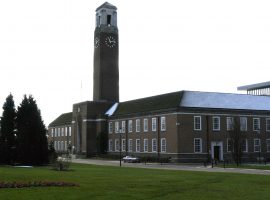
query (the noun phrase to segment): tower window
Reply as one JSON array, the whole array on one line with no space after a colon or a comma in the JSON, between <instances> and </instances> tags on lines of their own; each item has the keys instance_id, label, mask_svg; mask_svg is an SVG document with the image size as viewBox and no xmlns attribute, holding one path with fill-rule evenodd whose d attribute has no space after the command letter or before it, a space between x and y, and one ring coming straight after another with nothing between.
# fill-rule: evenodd
<instances>
[{"instance_id":1,"label":"tower window","mask_svg":"<svg viewBox=\"0 0 270 200\"><path fill-rule=\"evenodd\" d=\"M107 15L107 26L110 26L111 24L111 15Z\"/></svg>"}]
</instances>

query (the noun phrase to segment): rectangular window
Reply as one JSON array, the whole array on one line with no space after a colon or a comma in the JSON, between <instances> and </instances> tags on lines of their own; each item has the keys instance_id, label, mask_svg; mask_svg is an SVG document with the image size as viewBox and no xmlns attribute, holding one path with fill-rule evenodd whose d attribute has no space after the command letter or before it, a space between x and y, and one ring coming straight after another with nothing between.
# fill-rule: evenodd
<instances>
[{"instance_id":1,"label":"rectangular window","mask_svg":"<svg viewBox=\"0 0 270 200\"><path fill-rule=\"evenodd\" d=\"M51 137L54 137L54 129L52 127L51 132Z\"/></svg>"},{"instance_id":2,"label":"rectangular window","mask_svg":"<svg viewBox=\"0 0 270 200\"><path fill-rule=\"evenodd\" d=\"M253 118L253 129L254 131L258 131L259 134L260 128L260 118Z\"/></svg>"},{"instance_id":3,"label":"rectangular window","mask_svg":"<svg viewBox=\"0 0 270 200\"><path fill-rule=\"evenodd\" d=\"M64 136L64 127L62 127L61 132L62 132L62 136Z\"/></svg>"},{"instance_id":4,"label":"rectangular window","mask_svg":"<svg viewBox=\"0 0 270 200\"><path fill-rule=\"evenodd\" d=\"M227 141L227 152L232 152L233 148L233 143L232 139L228 138Z\"/></svg>"},{"instance_id":5,"label":"rectangular window","mask_svg":"<svg viewBox=\"0 0 270 200\"><path fill-rule=\"evenodd\" d=\"M133 129L132 126L132 120L129 120L128 123L128 132L131 133Z\"/></svg>"},{"instance_id":6,"label":"rectangular window","mask_svg":"<svg viewBox=\"0 0 270 200\"><path fill-rule=\"evenodd\" d=\"M129 145L128 143L129 147L128 145L129 151L130 152L134 151L133 150L133 148L132 143L133 145L132 139L129 139Z\"/></svg>"},{"instance_id":7,"label":"rectangular window","mask_svg":"<svg viewBox=\"0 0 270 200\"><path fill-rule=\"evenodd\" d=\"M215 116L214 118L213 116L213 131L220 131L220 117Z\"/></svg>"},{"instance_id":8,"label":"rectangular window","mask_svg":"<svg viewBox=\"0 0 270 200\"><path fill-rule=\"evenodd\" d=\"M201 153L202 151L202 139L200 138L194 138L194 153Z\"/></svg>"},{"instance_id":9,"label":"rectangular window","mask_svg":"<svg viewBox=\"0 0 270 200\"><path fill-rule=\"evenodd\" d=\"M147 132L148 130L148 119L144 119L144 132Z\"/></svg>"},{"instance_id":10,"label":"rectangular window","mask_svg":"<svg viewBox=\"0 0 270 200\"><path fill-rule=\"evenodd\" d=\"M61 132L59 127L58 129L58 137L62 136L61 135Z\"/></svg>"},{"instance_id":11,"label":"rectangular window","mask_svg":"<svg viewBox=\"0 0 270 200\"><path fill-rule=\"evenodd\" d=\"M242 152L248 152L248 146L247 139L243 139L242 142Z\"/></svg>"},{"instance_id":12,"label":"rectangular window","mask_svg":"<svg viewBox=\"0 0 270 200\"><path fill-rule=\"evenodd\" d=\"M157 152L157 142L155 138L153 139L152 140L152 152Z\"/></svg>"},{"instance_id":13,"label":"rectangular window","mask_svg":"<svg viewBox=\"0 0 270 200\"><path fill-rule=\"evenodd\" d=\"M54 141L54 149L57 150L57 141Z\"/></svg>"},{"instance_id":14,"label":"rectangular window","mask_svg":"<svg viewBox=\"0 0 270 200\"><path fill-rule=\"evenodd\" d=\"M270 139L268 139L266 140L267 144L267 152L270 152Z\"/></svg>"},{"instance_id":15,"label":"rectangular window","mask_svg":"<svg viewBox=\"0 0 270 200\"><path fill-rule=\"evenodd\" d=\"M233 125L234 121L233 123L233 117L227 117L226 121L227 123L227 131L232 131L233 129Z\"/></svg>"},{"instance_id":16,"label":"rectangular window","mask_svg":"<svg viewBox=\"0 0 270 200\"><path fill-rule=\"evenodd\" d=\"M156 131L157 122L156 118L152 118L152 131Z\"/></svg>"},{"instance_id":17,"label":"rectangular window","mask_svg":"<svg viewBox=\"0 0 270 200\"><path fill-rule=\"evenodd\" d=\"M65 127L65 136L67 136L68 128L69 127Z\"/></svg>"},{"instance_id":18,"label":"rectangular window","mask_svg":"<svg viewBox=\"0 0 270 200\"><path fill-rule=\"evenodd\" d=\"M67 142L66 140L64 146L65 144L65 152L67 149Z\"/></svg>"},{"instance_id":19,"label":"rectangular window","mask_svg":"<svg viewBox=\"0 0 270 200\"><path fill-rule=\"evenodd\" d=\"M124 139L122 139L122 151L126 151L126 140Z\"/></svg>"},{"instance_id":20,"label":"rectangular window","mask_svg":"<svg viewBox=\"0 0 270 200\"><path fill-rule=\"evenodd\" d=\"M266 131L269 132L270 132L270 118L266 118Z\"/></svg>"},{"instance_id":21,"label":"rectangular window","mask_svg":"<svg viewBox=\"0 0 270 200\"><path fill-rule=\"evenodd\" d=\"M113 123L111 122L109 122L109 129L108 127L109 131L109 133L110 135L113 131Z\"/></svg>"},{"instance_id":22,"label":"rectangular window","mask_svg":"<svg viewBox=\"0 0 270 200\"><path fill-rule=\"evenodd\" d=\"M54 136L57 137L57 128L54 128Z\"/></svg>"},{"instance_id":23,"label":"rectangular window","mask_svg":"<svg viewBox=\"0 0 270 200\"><path fill-rule=\"evenodd\" d=\"M194 130L201 131L201 116L194 116Z\"/></svg>"},{"instance_id":24,"label":"rectangular window","mask_svg":"<svg viewBox=\"0 0 270 200\"><path fill-rule=\"evenodd\" d=\"M119 122L117 122L119 121L115 122L115 133L119 133Z\"/></svg>"},{"instance_id":25,"label":"rectangular window","mask_svg":"<svg viewBox=\"0 0 270 200\"><path fill-rule=\"evenodd\" d=\"M260 139L254 139L254 152L261 152L261 144Z\"/></svg>"},{"instance_id":26,"label":"rectangular window","mask_svg":"<svg viewBox=\"0 0 270 200\"><path fill-rule=\"evenodd\" d=\"M140 119L136 119L136 132L140 132Z\"/></svg>"},{"instance_id":27,"label":"rectangular window","mask_svg":"<svg viewBox=\"0 0 270 200\"><path fill-rule=\"evenodd\" d=\"M148 152L148 139L144 139L144 152Z\"/></svg>"},{"instance_id":28,"label":"rectangular window","mask_svg":"<svg viewBox=\"0 0 270 200\"><path fill-rule=\"evenodd\" d=\"M164 153L166 152L166 139L165 138L161 138L161 152Z\"/></svg>"},{"instance_id":29,"label":"rectangular window","mask_svg":"<svg viewBox=\"0 0 270 200\"><path fill-rule=\"evenodd\" d=\"M122 123L121 128L122 133L125 133L126 129L126 122L124 121L122 121L121 125Z\"/></svg>"},{"instance_id":30,"label":"rectangular window","mask_svg":"<svg viewBox=\"0 0 270 200\"><path fill-rule=\"evenodd\" d=\"M107 26L110 26L111 24L111 15L107 15Z\"/></svg>"},{"instance_id":31,"label":"rectangular window","mask_svg":"<svg viewBox=\"0 0 270 200\"><path fill-rule=\"evenodd\" d=\"M136 152L140 152L140 139L136 139Z\"/></svg>"},{"instance_id":32,"label":"rectangular window","mask_svg":"<svg viewBox=\"0 0 270 200\"><path fill-rule=\"evenodd\" d=\"M113 143L112 139L109 139L109 146L108 144L109 148L108 151L110 151L111 153L112 149Z\"/></svg>"},{"instance_id":33,"label":"rectangular window","mask_svg":"<svg viewBox=\"0 0 270 200\"><path fill-rule=\"evenodd\" d=\"M240 130L243 131L247 131L247 117L240 117Z\"/></svg>"},{"instance_id":34,"label":"rectangular window","mask_svg":"<svg viewBox=\"0 0 270 200\"><path fill-rule=\"evenodd\" d=\"M115 151L119 151L119 139L115 139Z\"/></svg>"},{"instance_id":35,"label":"rectangular window","mask_svg":"<svg viewBox=\"0 0 270 200\"><path fill-rule=\"evenodd\" d=\"M69 127L69 136L71 136L71 127Z\"/></svg>"},{"instance_id":36,"label":"rectangular window","mask_svg":"<svg viewBox=\"0 0 270 200\"><path fill-rule=\"evenodd\" d=\"M165 117L161 117L161 131L166 131L166 118Z\"/></svg>"}]
</instances>

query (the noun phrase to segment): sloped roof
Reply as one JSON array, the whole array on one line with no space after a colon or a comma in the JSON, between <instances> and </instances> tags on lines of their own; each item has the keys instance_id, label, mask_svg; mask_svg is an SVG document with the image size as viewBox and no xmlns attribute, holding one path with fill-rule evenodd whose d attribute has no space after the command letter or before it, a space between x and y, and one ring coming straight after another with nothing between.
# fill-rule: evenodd
<instances>
[{"instance_id":1,"label":"sloped roof","mask_svg":"<svg viewBox=\"0 0 270 200\"><path fill-rule=\"evenodd\" d=\"M182 107L205 108L229 109L246 110L253 110L270 111L270 97L264 96L260 96L241 94L222 93L210 92L203 92L185 91L182 99L180 105Z\"/></svg>"},{"instance_id":2,"label":"sloped roof","mask_svg":"<svg viewBox=\"0 0 270 200\"><path fill-rule=\"evenodd\" d=\"M270 81L266 82L259 83L248 85L238 87L237 90L252 90L266 88L270 88Z\"/></svg>"},{"instance_id":3,"label":"sloped roof","mask_svg":"<svg viewBox=\"0 0 270 200\"><path fill-rule=\"evenodd\" d=\"M113 115L120 115L136 113L145 112L155 111L169 109L175 108L179 107L179 104L181 100L182 95L182 91L178 92L176 92L165 94L150 97L124 102L119 103L119 104L116 110Z\"/></svg>"},{"instance_id":4,"label":"sloped roof","mask_svg":"<svg viewBox=\"0 0 270 200\"><path fill-rule=\"evenodd\" d=\"M100 10L102 8L112 9L117 10L117 7L107 2L104 3L96 9L96 11Z\"/></svg>"},{"instance_id":5,"label":"sloped roof","mask_svg":"<svg viewBox=\"0 0 270 200\"><path fill-rule=\"evenodd\" d=\"M64 113L62 114L52 122L49 125L49 127L59 126L64 125L71 124L72 120L72 112L68 112L70 113Z\"/></svg>"}]
</instances>

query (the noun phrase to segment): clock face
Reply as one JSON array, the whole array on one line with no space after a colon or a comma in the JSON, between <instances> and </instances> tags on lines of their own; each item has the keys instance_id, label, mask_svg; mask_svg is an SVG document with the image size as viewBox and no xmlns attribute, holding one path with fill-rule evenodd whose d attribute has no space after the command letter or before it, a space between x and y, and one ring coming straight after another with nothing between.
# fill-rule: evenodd
<instances>
[{"instance_id":1,"label":"clock face","mask_svg":"<svg viewBox=\"0 0 270 200\"><path fill-rule=\"evenodd\" d=\"M94 41L94 44L95 48L98 48L100 44L100 40L97 36Z\"/></svg>"},{"instance_id":2,"label":"clock face","mask_svg":"<svg viewBox=\"0 0 270 200\"><path fill-rule=\"evenodd\" d=\"M117 42L115 38L112 36L107 36L105 39L105 44L110 48L114 48L112 47L116 46Z\"/></svg>"}]
</instances>

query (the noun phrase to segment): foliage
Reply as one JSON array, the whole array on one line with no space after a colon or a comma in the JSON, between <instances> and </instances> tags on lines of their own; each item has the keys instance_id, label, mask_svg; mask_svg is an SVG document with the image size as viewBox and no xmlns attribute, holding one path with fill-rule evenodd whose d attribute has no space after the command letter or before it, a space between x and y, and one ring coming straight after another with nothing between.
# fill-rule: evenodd
<instances>
[{"instance_id":1,"label":"foliage","mask_svg":"<svg viewBox=\"0 0 270 200\"><path fill-rule=\"evenodd\" d=\"M15 143L15 121L16 113L15 106L12 94L10 94L6 99L6 101L3 106L3 112L1 120L1 125L0 146L0 161L1 163L10 164L14 162L16 158Z\"/></svg>"},{"instance_id":2,"label":"foliage","mask_svg":"<svg viewBox=\"0 0 270 200\"><path fill-rule=\"evenodd\" d=\"M54 163L56 160L58 156L55 150L53 141L50 141L48 149L49 162L52 163Z\"/></svg>"},{"instance_id":3,"label":"foliage","mask_svg":"<svg viewBox=\"0 0 270 200\"><path fill-rule=\"evenodd\" d=\"M18 158L20 163L34 165L38 165L48 163L48 147L46 133L46 129L44 124L42 120L40 112L34 99L31 95L28 97L25 95L19 107L18 107L16 123L17 123L18 137Z\"/></svg>"},{"instance_id":4,"label":"foliage","mask_svg":"<svg viewBox=\"0 0 270 200\"><path fill-rule=\"evenodd\" d=\"M53 169L56 170L63 171L67 171L69 169L71 161L71 156L70 154L67 154L57 157L56 161L53 164Z\"/></svg>"},{"instance_id":5,"label":"foliage","mask_svg":"<svg viewBox=\"0 0 270 200\"><path fill-rule=\"evenodd\" d=\"M162 199L171 200L180 199L191 200L195 199L206 200L212 199L219 200L239 200L270 199L270 181L269 176L248 174L203 172L166 170L147 169L135 168L100 166L80 164L72 164L72 170L67 173L52 170L48 167L20 168L0 167L1 181L7 182L50 181L58 181L79 183L80 187L51 187L16 189L2 189L0 193L0 199L18 199L22 200L37 199L44 200L63 199L67 200L72 199L101 199L105 200L124 199L136 199L140 200L153 199L161 200Z\"/></svg>"},{"instance_id":6,"label":"foliage","mask_svg":"<svg viewBox=\"0 0 270 200\"><path fill-rule=\"evenodd\" d=\"M70 182L58 181L60 182L52 181L37 181L21 182L23 181L15 182L17 181L11 182L1 182L0 180L0 189L3 188L16 188L33 187L44 187L57 186L62 187L79 186L79 184L74 183Z\"/></svg>"}]
</instances>

